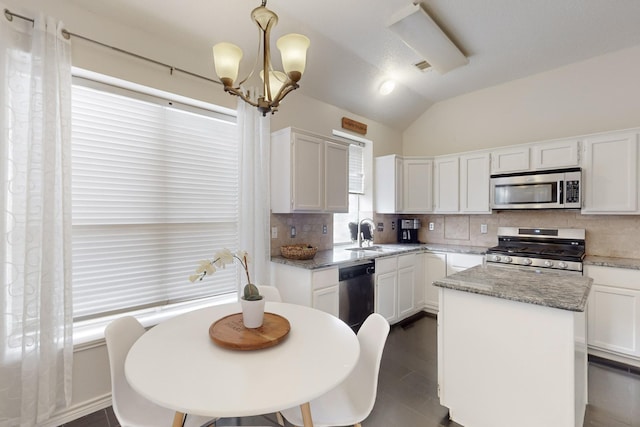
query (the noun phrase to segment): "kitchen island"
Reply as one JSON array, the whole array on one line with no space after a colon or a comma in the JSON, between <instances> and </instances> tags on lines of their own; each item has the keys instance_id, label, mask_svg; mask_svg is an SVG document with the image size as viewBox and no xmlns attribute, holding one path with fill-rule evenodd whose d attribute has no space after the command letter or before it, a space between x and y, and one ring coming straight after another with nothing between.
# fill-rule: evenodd
<instances>
[{"instance_id":1,"label":"kitchen island","mask_svg":"<svg viewBox=\"0 0 640 427\"><path fill-rule=\"evenodd\" d=\"M449 409L450 418L460 424L470 427L537 427L541 426L570 427L582 426L587 400L587 359L585 310L592 280L579 274L541 272L533 268L490 266L477 266L435 281L434 285L439 287L440 309L438 316L438 378L440 403Z\"/></svg>"}]
</instances>

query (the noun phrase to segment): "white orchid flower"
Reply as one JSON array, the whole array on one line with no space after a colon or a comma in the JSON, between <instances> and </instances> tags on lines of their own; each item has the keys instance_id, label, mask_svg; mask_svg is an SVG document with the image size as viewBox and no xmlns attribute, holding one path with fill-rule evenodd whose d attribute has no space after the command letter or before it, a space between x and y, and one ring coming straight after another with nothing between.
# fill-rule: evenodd
<instances>
[{"instance_id":1,"label":"white orchid flower","mask_svg":"<svg viewBox=\"0 0 640 427\"><path fill-rule=\"evenodd\" d=\"M205 273L208 274L212 274L215 272L215 268L212 264L210 260L200 260L199 263L197 270L196 268L196 272L197 274L201 274Z\"/></svg>"},{"instance_id":2,"label":"white orchid flower","mask_svg":"<svg viewBox=\"0 0 640 427\"><path fill-rule=\"evenodd\" d=\"M199 264L195 274L189 276L189 281L194 282L197 280L202 280L205 276L214 274L217 270L217 268L225 268L226 265L234 263L234 258L238 260L243 268L247 279L247 286L255 286L251 284L251 281L249 273L248 264L250 259L249 255L246 251L240 250L234 254L229 249L225 248L214 254L214 259L208 260L203 260L199 261Z\"/></svg>"},{"instance_id":3,"label":"white orchid flower","mask_svg":"<svg viewBox=\"0 0 640 427\"><path fill-rule=\"evenodd\" d=\"M234 255L229 249L225 248L215 254L214 258L216 258L215 265L218 267L224 268L227 264L233 263Z\"/></svg>"}]
</instances>

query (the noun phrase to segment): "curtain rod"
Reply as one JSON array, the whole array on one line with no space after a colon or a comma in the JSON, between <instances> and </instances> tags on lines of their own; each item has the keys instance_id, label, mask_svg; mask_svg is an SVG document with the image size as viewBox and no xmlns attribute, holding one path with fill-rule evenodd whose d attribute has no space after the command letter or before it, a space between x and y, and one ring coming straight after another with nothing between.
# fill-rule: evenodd
<instances>
[{"instance_id":1,"label":"curtain rod","mask_svg":"<svg viewBox=\"0 0 640 427\"><path fill-rule=\"evenodd\" d=\"M161 66L169 68L171 76L175 70L176 71L194 77L205 80L212 83L221 84L219 81L167 64L158 61L138 54L127 51L123 49L100 42L92 39L69 31L62 28L61 33L65 39L70 39L71 36L115 51L121 53ZM34 19L12 12L8 9L4 8L4 15L8 21L13 21L14 17L34 23Z\"/></svg>"}]
</instances>

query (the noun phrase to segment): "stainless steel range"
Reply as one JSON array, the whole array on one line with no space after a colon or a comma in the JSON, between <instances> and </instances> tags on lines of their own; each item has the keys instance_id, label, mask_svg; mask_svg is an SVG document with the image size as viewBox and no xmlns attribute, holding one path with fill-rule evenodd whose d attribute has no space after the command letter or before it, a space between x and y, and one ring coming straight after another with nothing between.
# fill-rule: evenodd
<instances>
[{"instance_id":1,"label":"stainless steel range","mask_svg":"<svg viewBox=\"0 0 640 427\"><path fill-rule=\"evenodd\" d=\"M498 227L498 245L487 250L486 255L486 262L495 264L528 266L543 269L563 270L581 274L583 270L583 260L585 256L585 230L570 228L538 228L516 227Z\"/></svg>"}]
</instances>

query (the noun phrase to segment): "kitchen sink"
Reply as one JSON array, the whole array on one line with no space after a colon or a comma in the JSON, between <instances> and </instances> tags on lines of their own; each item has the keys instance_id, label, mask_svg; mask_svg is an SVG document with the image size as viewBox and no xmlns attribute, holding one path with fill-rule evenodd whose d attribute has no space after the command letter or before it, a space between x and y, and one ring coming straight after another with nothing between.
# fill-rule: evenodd
<instances>
[{"instance_id":1,"label":"kitchen sink","mask_svg":"<svg viewBox=\"0 0 640 427\"><path fill-rule=\"evenodd\" d=\"M345 250L354 251L381 251L383 250L382 247L374 245L374 246L357 247L345 248Z\"/></svg>"},{"instance_id":2,"label":"kitchen sink","mask_svg":"<svg viewBox=\"0 0 640 427\"><path fill-rule=\"evenodd\" d=\"M392 252L397 250L395 249L377 245L372 245L374 246L357 247L345 248L346 250L353 251L359 251L365 252L363 251L378 252Z\"/></svg>"}]
</instances>

